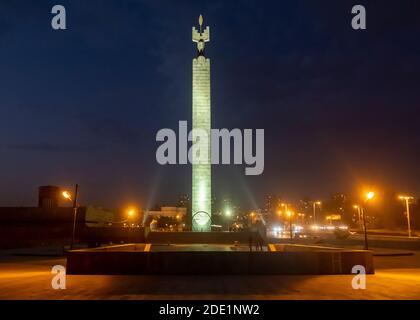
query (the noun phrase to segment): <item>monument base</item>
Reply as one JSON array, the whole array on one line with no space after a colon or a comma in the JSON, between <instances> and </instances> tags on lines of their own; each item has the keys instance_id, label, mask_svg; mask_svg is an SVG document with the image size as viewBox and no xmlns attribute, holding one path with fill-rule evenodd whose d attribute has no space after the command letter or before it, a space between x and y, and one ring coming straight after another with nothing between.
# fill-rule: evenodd
<instances>
[{"instance_id":1,"label":"monument base","mask_svg":"<svg viewBox=\"0 0 420 320\"><path fill-rule=\"evenodd\" d=\"M317 247L297 245L270 245L262 249L265 251L250 251L249 246L243 245L199 244L175 244L171 245L129 244L125 245L103 247L94 249L74 250L67 253L67 274L116 275L120 274L129 275L155 274L190 275L244 275L248 274L263 275L291 275L304 274L308 275L351 274L354 265L364 265L367 274L374 274L373 260L371 251L357 250L348 250L324 247Z\"/></svg>"},{"instance_id":2,"label":"monument base","mask_svg":"<svg viewBox=\"0 0 420 320\"><path fill-rule=\"evenodd\" d=\"M167 244L218 244L232 244L236 243L247 244L250 242L250 238L255 240L257 237L257 233L249 231L233 232L222 232L217 232L149 232L146 237L146 242L156 244L162 243Z\"/></svg>"}]
</instances>

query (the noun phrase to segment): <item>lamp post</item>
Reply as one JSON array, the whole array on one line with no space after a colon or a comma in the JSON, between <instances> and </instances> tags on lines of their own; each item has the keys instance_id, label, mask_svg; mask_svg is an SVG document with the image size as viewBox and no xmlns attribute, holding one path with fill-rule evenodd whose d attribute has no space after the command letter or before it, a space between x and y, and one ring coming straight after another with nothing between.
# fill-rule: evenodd
<instances>
[{"instance_id":1,"label":"lamp post","mask_svg":"<svg viewBox=\"0 0 420 320\"><path fill-rule=\"evenodd\" d=\"M400 200L404 200L406 205L407 222L408 230L408 237L411 237L411 229L410 216L409 205L409 201L414 199L413 197L409 196L400 196L399 198Z\"/></svg>"},{"instance_id":2,"label":"lamp post","mask_svg":"<svg viewBox=\"0 0 420 320\"><path fill-rule=\"evenodd\" d=\"M74 196L73 200L69 192L65 191L62 192L63 197L68 200L71 201L73 201L73 212L74 210L73 217L73 223L72 234L72 238L70 246L70 251L71 249L72 251L75 240L75 234L77 219L77 208L78 204L77 202L79 185L77 184L76 183L75 188Z\"/></svg>"},{"instance_id":3,"label":"lamp post","mask_svg":"<svg viewBox=\"0 0 420 320\"><path fill-rule=\"evenodd\" d=\"M323 203L320 201L313 201L313 216L314 224L316 224L316 208L317 204L319 206Z\"/></svg>"},{"instance_id":4,"label":"lamp post","mask_svg":"<svg viewBox=\"0 0 420 320\"><path fill-rule=\"evenodd\" d=\"M286 203L281 203L280 205L285 208L286 215L289 217L289 222L290 234L290 238L292 241L293 237L292 220L292 212L288 210L288 204Z\"/></svg>"},{"instance_id":5,"label":"lamp post","mask_svg":"<svg viewBox=\"0 0 420 320\"><path fill-rule=\"evenodd\" d=\"M256 215L255 212L251 212L250 214L250 218L251 226L253 224L255 215Z\"/></svg>"},{"instance_id":6,"label":"lamp post","mask_svg":"<svg viewBox=\"0 0 420 320\"><path fill-rule=\"evenodd\" d=\"M232 231L231 224L232 210L230 208L226 208L225 211L225 217L226 225L226 229L230 232Z\"/></svg>"},{"instance_id":7,"label":"lamp post","mask_svg":"<svg viewBox=\"0 0 420 320\"><path fill-rule=\"evenodd\" d=\"M131 208L130 208L127 213L127 219L128 227L130 228L132 227L134 223L134 219L136 214L136 210L135 210Z\"/></svg>"},{"instance_id":8,"label":"lamp post","mask_svg":"<svg viewBox=\"0 0 420 320\"><path fill-rule=\"evenodd\" d=\"M288 204L286 203L281 203L280 206L285 208L286 213L288 210Z\"/></svg>"},{"instance_id":9,"label":"lamp post","mask_svg":"<svg viewBox=\"0 0 420 320\"><path fill-rule=\"evenodd\" d=\"M356 205L353 206L354 209L357 209L358 215L358 222L359 228L362 228L361 212L361 210L360 206L356 204Z\"/></svg>"},{"instance_id":10,"label":"lamp post","mask_svg":"<svg viewBox=\"0 0 420 320\"><path fill-rule=\"evenodd\" d=\"M364 249L367 250L368 250L368 243L367 230L366 223L365 210L365 206L368 201L374 198L375 194L374 192L369 192L366 194L366 198L364 199L363 206L361 206L359 205L362 215L363 220L364 238Z\"/></svg>"},{"instance_id":11,"label":"lamp post","mask_svg":"<svg viewBox=\"0 0 420 320\"><path fill-rule=\"evenodd\" d=\"M291 211L287 211L287 214L289 218L290 232L290 239L293 240L293 234L292 221L292 217L293 213Z\"/></svg>"}]
</instances>

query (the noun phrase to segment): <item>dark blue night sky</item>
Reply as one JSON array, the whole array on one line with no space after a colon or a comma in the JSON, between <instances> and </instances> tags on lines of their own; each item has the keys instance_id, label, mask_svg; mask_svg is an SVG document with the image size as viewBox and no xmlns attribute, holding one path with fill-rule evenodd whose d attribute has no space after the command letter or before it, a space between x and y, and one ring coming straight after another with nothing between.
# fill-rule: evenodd
<instances>
[{"instance_id":1,"label":"dark blue night sky","mask_svg":"<svg viewBox=\"0 0 420 320\"><path fill-rule=\"evenodd\" d=\"M200 12L211 29L211 41L206 52L212 62L212 119L214 128L265 128L265 170L262 176L246 177L242 166L214 166L213 189L216 197L228 196L244 207L261 206L264 195L274 193L290 199L297 199L303 196L323 197L336 192L355 193L363 184L420 194L420 134L420 3L416 1L294 1L202 1L66 0L45 1L1 0L0 7L0 205L30 205L35 203L37 185L51 184L69 187L78 182L82 187L82 202L112 207L134 202L145 207L157 203L174 203L180 193L190 193L190 166L159 166L155 161L156 131L166 127L176 129L179 120L191 120L191 60L195 54L195 47L191 40L191 30ZM55 32L50 25L52 7L55 3L66 6L68 30ZM356 4L365 4L367 11L367 31L354 31L351 27L351 7Z\"/></svg>"}]
</instances>

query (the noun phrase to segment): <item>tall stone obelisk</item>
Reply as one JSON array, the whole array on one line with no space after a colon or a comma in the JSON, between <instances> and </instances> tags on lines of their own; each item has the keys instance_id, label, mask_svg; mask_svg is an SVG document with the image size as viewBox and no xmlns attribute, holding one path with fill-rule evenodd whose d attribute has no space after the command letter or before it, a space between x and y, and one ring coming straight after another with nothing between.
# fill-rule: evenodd
<instances>
[{"instance_id":1,"label":"tall stone obelisk","mask_svg":"<svg viewBox=\"0 0 420 320\"><path fill-rule=\"evenodd\" d=\"M199 21L199 31L194 26L192 29L192 41L197 43L197 57L193 59L193 72L192 77L193 81L192 100L192 107L193 111L192 120L192 125L193 133L196 129L207 134L208 142L202 145L208 152L202 152L199 163L192 163L192 230L198 232L204 232L211 231L211 149L210 135L211 129L211 109L210 86L210 60L205 57L205 43L210 41L210 27L202 28L203 22L203 18L200 14ZM193 140L193 145L201 142Z\"/></svg>"}]
</instances>

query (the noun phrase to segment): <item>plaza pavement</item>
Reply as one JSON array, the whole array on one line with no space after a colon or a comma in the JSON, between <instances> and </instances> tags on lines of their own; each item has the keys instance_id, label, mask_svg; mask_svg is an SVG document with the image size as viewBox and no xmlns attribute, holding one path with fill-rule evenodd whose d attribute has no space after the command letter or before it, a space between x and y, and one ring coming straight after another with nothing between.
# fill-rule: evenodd
<instances>
[{"instance_id":1,"label":"plaza pavement","mask_svg":"<svg viewBox=\"0 0 420 320\"><path fill-rule=\"evenodd\" d=\"M367 276L367 290L354 290L351 285L352 275L292 276L151 276L81 276L71 275L67 276L66 290L54 290L51 286L52 277L51 268L55 265L65 265L65 258L57 256L16 256L9 253L0 255L0 299L420 299L420 251L413 251L413 255L397 256L375 256L374 261L376 269L376 274ZM376 249L383 253L385 249Z\"/></svg>"}]
</instances>

